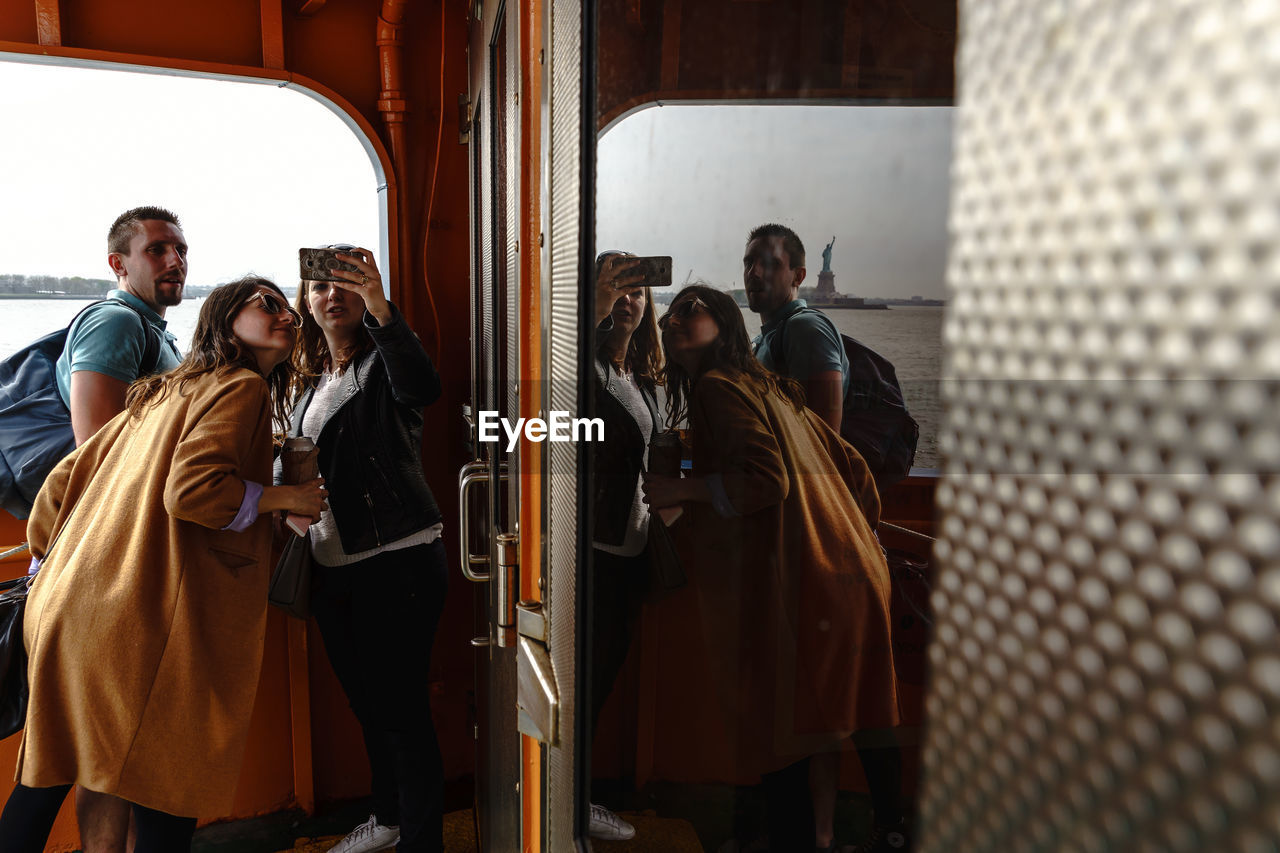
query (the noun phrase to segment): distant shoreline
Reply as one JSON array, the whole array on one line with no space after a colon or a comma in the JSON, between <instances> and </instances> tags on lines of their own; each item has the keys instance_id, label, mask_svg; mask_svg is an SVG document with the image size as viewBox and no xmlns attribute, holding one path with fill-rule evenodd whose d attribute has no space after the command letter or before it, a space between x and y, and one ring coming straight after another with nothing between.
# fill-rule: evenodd
<instances>
[{"instance_id":1,"label":"distant shoreline","mask_svg":"<svg viewBox=\"0 0 1280 853\"><path fill-rule=\"evenodd\" d=\"M68 300L91 301L102 300L108 297L106 293L95 295L49 294L14 294L0 293L0 300ZM193 300L202 298L208 294L203 293L185 294L183 300Z\"/></svg>"},{"instance_id":2,"label":"distant shoreline","mask_svg":"<svg viewBox=\"0 0 1280 853\"><path fill-rule=\"evenodd\" d=\"M88 295L58 294L39 293L21 294L12 294L0 293L0 300L7 299L48 300L73 300L88 301L105 299L108 294Z\"/></svg>"}]
</instances>

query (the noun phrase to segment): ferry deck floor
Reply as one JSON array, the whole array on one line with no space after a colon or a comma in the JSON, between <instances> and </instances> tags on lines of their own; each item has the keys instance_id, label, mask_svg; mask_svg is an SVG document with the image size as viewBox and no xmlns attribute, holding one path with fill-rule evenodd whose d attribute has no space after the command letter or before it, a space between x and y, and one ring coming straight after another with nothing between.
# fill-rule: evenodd
<instances>
[{"instance_id":1,"label":"ferry deck floor","mask_svg":"<svg viewBox=\"0 0 1280 853\"><path fill-rule=\"evenodd\" d=\"M622 785L597 782L595 800L613 806L637 828L637 837L627 842L593 842L593 853L763 853L763 802L755 789L724 786L651 783L638 792ZM366 799L319 807L313 817L294 809L254 818L205 826L196 832L192 853L323 853L352 828L367 819L371 809L370 800ZM471 780L461 780L445 785L445 853L476 853ZM838 843L848 846L863 838L870 825L869 803L865 795L842 792L837 803L836 826Z\"/></svg>"}]
</instances>

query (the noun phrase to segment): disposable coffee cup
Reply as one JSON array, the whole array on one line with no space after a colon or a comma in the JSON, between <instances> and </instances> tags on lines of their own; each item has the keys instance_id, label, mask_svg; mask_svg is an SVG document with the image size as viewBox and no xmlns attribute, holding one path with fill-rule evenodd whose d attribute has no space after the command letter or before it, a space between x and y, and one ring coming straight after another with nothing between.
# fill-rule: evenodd
<instances>
[{"instance_id":1,"label":"disposable coffee cup","mask_svg":"<svg viewBox=\"0 0 1280 853\"><path fill-rule=\"evenodd\" d=\"M295 485L309 481L319 477L318 460L318 448L312 439L306 436L286 439L281 457L283 484ZM316 519L290 512L285 519L285 524L298 536L305 536L308 528Z\"/></svg>"},{"instance_id":2,"label":"disposable coffee cup","mask_svg":"<svg viewBox=\"0 0 1280 853\"><path fill-rule=\"evenodd\" d=\"M661 433L652 440L649 447L648 468L650 473L676 477L680 476L683 447L678 433L670 430Z\"/></svg>"},{"instance_id":3,"label":"disposable coffee cup","mask_svg":"<svg viewBox=\"0 0 1280 853\"><path fill-rule=\"evenodd\" d=\"M287 438L282 453L282 482L289 485L295 485L315 479L319 476L318 459L318 448L310 437Z\"/></svg>"}]
</instances>

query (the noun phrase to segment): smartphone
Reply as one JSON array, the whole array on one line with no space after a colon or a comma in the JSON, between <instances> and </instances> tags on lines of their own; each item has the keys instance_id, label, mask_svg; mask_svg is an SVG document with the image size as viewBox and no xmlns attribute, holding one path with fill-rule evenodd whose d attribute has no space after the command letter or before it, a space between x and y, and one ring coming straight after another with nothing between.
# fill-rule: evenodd
<instances>
[{"instance_id":1,"label":"smartphone","mask_svg":"<svg viewBox=\"0 0 1280 853\"><path fill-rule=\"evenodd\" d=\"M672 256L646 256L626 259L636 264L627 274L641 273L644 277L643 285L653 288L669 287L672 283Z\"/></svg>"},{"instance_id":2,"label":"smartphone","mask_svg":"<svg viewBox=\"0 0 1280 853\"><path fill-rule=\"evenodd\" d=\"M333 273L334 270L344 270L355 273L360 272L354 264L338 260L337 256L342 250L323 248L299 248L299 275L302 280L325 281L347 281Z\"/></svg>"}]
</instances>

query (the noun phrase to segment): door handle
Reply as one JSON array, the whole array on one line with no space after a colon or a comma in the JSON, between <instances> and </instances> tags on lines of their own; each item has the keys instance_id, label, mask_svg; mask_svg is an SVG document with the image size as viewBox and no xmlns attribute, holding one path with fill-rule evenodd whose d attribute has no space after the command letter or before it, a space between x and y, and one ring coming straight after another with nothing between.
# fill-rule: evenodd
<instances>
[{"instance_id":1,"label":"door handle","mask_svg":"<svg viewBox=\"0 0 1280 853\"><path fill-rule=\"evenodd\" d=\"M475 566L489 566L490 558L488 553L477 555L469 552L470 535L470 518L468 510L468 497L471 487L478 483L490 484L489 463L481 460L476 460L463 466L459 475L459 508L461 547L461 571L465 578L476 583L486 582L491 579L492 572L488 570L476 570ZM506 464L502 462L499 466L499 482L506 482L508 478Z\"/></svg>"}]
</instances>

